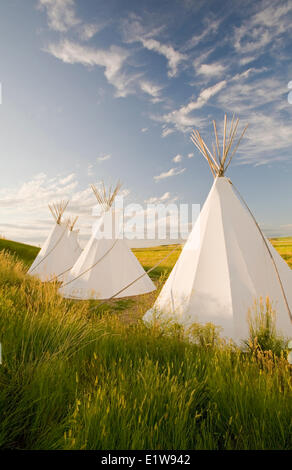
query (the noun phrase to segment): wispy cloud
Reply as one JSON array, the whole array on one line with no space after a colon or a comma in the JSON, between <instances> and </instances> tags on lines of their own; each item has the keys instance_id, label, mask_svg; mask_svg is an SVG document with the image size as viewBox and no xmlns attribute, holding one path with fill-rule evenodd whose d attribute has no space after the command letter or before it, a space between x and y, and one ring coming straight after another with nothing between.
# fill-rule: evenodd
<instances>
[{"instance_id":1,"label":"wispy cloud","mask_svg":"<svg viewBox=\"0 0 292 470\"><path fill-rule=\"evenodd\" d=\"M222 75L226 70L226 66L218 62L214 63L206 64L201 64L197 71L197 74L206 76L207 77L213 77Z\"/></svg>"},{"instance_id":2,"label":"wispy cloud","mask_svg":"<svg viewBox=\"0 0 292 470\"><path fill-rule=\"evenodd\" d=\"M104 154L98 157L97 158L98 161L101 162L106 161L112 158L112 155L110 154Z\"/></svg>"},{"instance_id":3,"label":"wispy cloud","mask_svg":"<svg viewBox=\"0 0 292 470\"><path fill-rule=\"evenodd\" d=\"M130 92L129 86L135 78L128 75L121 70L130 53L126 49L116 46L110 46L110 48L106 50L82 45L66 39L58 43L52 43L47 46L46 51L55 57L66 63L73 64L79 63L85 66L100 66L105 69L104 74L110 84L116 88L116 96L123 97L127 96Z\"/></svg>"},{"instance_id":4,"label":"wispy cloud","mask_svg":"<svg viewBox=\"0 0 292 470\"><path fill-rule=\"evenodd\" d=\"M94 175L94 165L92 164L88 164L87 173L89 177L95 176Z\"/></svg>"},{"instance_id":5,"label":"wispy cloud","mask_svg":"<svg viewBox=\"0 0 292 470\"><path fill-rule=\"evenodd\" d=\"M55 31L64 32L68 31L71 28L76 26L80 24L80 19L77 18L75 11L75 4L74 0L39 0L38 5L40 9L45 9L47 14L49 27Z\"/></svg>"},{"instance_id":6,"label":"wispy cloud","mask_svg":"<svg viewBox=\"0 0 292 470\"><path fill-rule=\"evenodd\" d=\"M72 173L67 176L63 178L62 178L59 180L62 185L64 185L75 179L76 179L76 177L75 173Z\"/></svg>"},{"instance_id":7,"label":"wispy cloud","mask_svg":"<svg viewBox=\"0 0 292 470\"><path fill-rule=\"evenodd\" d=\"M177 75L179 65L187 59L187 55L179 51L172 45L163 43L156 38L163 28L148 29L144 27L139 17L132 15L130 19L125 22L123 30L124 32L125 41L129 43L134 42L138 42L142 44L144 48L150 51L156 52L156 53L165 57L167 61L168 71L168 76L173 77Z\"/></svg>"},{"instance_id":8,"label":"wispy cloud","mask_svg":"<svg viewBox=\"0 0 292 470\"><path fill-rule=\"evenodd\" d=\"M72 194L78 183L74 174L70 174L65 177L61 177L49 178L44 172L36 175L30 180L24 183L19 188L5 188L0 190L0 207L10 209L16 209L20 211L24 210L24 207L34 210L43 206L57 199L66 199ZM18 205L22 200L22 206ZM36 193L38 196L36 199Z\"/></svg>"},{"instance_id":9,"label":"wispy cloud","mask_svg":"<svg viewBox=\"0 0 292 470\"><path fill-rule=\"evenodd\" d=\"M154 176L154 179L157 183L157 181L182 174L186 169L184 168L181 169L177 168L171 168L170 170L166 172L162 172L160 175Z\"/></svg>"},{"instance_id":10,"label":"wispy cloud","mask_svg":"<svg viewBox=\"0 0 292 470\"><path fill-rule=\"evenodd\" d=\"M232 114L234 112L241 117L242 121L249 123L249 127L242 144L235 163L247 163L255 165L270 163L274 161L281 161L290 159L291 154L290 150L292 145L291 124L285 112L287 109L287 90L282 79L274 77L265 77L255 76L253 80L247 82L239 79L231 82L228 88L223 91L218 98L218 104L224 109Z\"/></svg>"},{"instance_id":11,"label":"wispy cloud","mask_svg":"<svg viewBox=\"0 0 292 470\"><path fill-rule=\"evenodd\" d=\"M175 132L176 131L172 128L166 127L164 127L162 131L161 136L164 138L171 134Z\"/></svg>"},{"instance_id":12,"label":"wispy cloud","mask_svg":"<svg viewBox=\"0 0 292 470\"><path fill-rule=\"evenodd\" d=\"M281 2L277 3L265 2L261 2L257 13L255 13L239 26L234 28L233 43L236 51L242 54L263 53L266 47L272 43L275 43L283 33L287 32L291 25L291 19L292 6L291 2Z\"/></svg>"},{"instance_id":13,"label":"wispy cloud","mask_svg":"<svg viewBox=\"0 0 292 470\"><path fill-rule=\"evenodd\" d=\"M157 196L153 196L145 200L144 202L148 204L155 204L163 202L165 202L171 198L171 196L170 192L165 192L162 196L158 197Z\"/></svg>"},{"instance_id":14,"label":"wispy cloud","mask_svg":"<svg viewBox=\"0 0 292 470\"><path fill-rule=\"evenodd\" d=\"M191 37L187 42L183 49L183 50L188 51L196 47L202 43L206 40L210 40L210 37L212 37L212 35L216 34L223 20L223 18L210 18L208 17L204 20L203 25L203 30L200 34L196 34Z\"/></svg>"},{"instance_id":15,"label":"wispy cloud","mask_svg":"<svg viewBox=\"0 0 292 470\"><path fill-rule=\"evenodd\" d=\"M187 132L192 126L201 124L201 117L191 115L192 112L203 107L209 100L210 98L218 93L226 86L227 82L226 80L223 80L210 87L201 90L197 99L191 101L186 105L182 106L178 109L165 114L161 116L153 116L153 119L163 122L167 124L172 124L179 130L183 132Z\"/></svg>"},{"instance_id":16,"label":"wispy cloud","mask_svg":"<svg viewBox=\"0 0 292 470\"><path fill-rule=\"evenodd\" d=\"M155 39L147 39L141 38L140 40L144 47L150 51L154 51L163 56L167 59L168 65L168 77L172 77L176 76L178 71L178 67L180 63L187 59L186 55L181 53L176 50L170 45L163 44Z\"/></svg>"},{"instance_id":17,"label":"wispy cloud","mask_svg":"<svg viewBox=\"0 0 292 470\"><path fill-rule=\"evenodd\" d=\"M83 24L80 28L80 30L79 35L82 40L87 41L92 38L102 29L103 29L104 25L92 24Z\"/></svg>"},{"instance_id":18,"label":"wispy cloud","mask_svg":"<svg viewBox=\"0 0 292 470\"><path fill-rule=\"evenodd\" d=\"M172 160L173 162L177 163L181 162L183 157L181 156L183 155L177 154Z\"/></svg>"},{"instance_id":19,"label":"wispy cloud","mask_svg":"<svg viewBox=\"0 0 292 470\"><path fill-rule=\"evenodd\" d=\"M152 98L152 100L151 101L155 103L161 101L160 94L162 87L154 84L149 81L143 80L141 80L140 83L140 87L143 92L151 96Z\"/></svg>"},{"instance_id":20,"label":"wispy cloud","mask_svg":"<svg viewBox=\"0 0 292 470\"><path fill-rule=\"evenodd\" d=\"M4 223L0 222L0 233L10 239L15 239L29 243L40 243L45 239L54 223L53 219L48 208L48 204L61 200L69 200L69 204L66 210L66 215L79 215L78 226L81 230L83 237L87 238L90 234L93 220L92 213L92 209L96 204L96 200L90 187L80 190L76 189L79 184L76 175L72 173L64 176L58 176L51 178L44 173L39 173L27 181L13 187L2 188L0 191L0 207L3 214L8 214ZM130 190L125 190L124 195L128 194Z\"/></svg>"}]
</instances>

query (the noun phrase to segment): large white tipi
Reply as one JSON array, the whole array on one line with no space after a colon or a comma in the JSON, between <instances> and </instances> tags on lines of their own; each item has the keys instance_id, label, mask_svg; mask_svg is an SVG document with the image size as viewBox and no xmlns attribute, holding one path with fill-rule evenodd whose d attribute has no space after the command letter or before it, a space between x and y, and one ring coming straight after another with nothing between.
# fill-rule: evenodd
<instances>
[{"instance_id":1,"label":"large white tipi","mask_svg":"<svg viewBox=\"0 0 292 470\"><path fill-rule=\"evenodd\" d=\"M120 188L119 182L114 189L107 192L103 183L101 190L92 185L93 191L102 210L102 215L97 226L79 258L71 270L66 280L60 289L60 293L66 298L81 299L105 299L118 298L143 294L153 291L156 287L148 276L139 262L119 233L117 227L117 215L112 206L116 195ZM112 227L110 235L104 236L104 227Z\"/></svg>"},{"instance_id":2,"label":"large white tipi","mask_svg":"<svg viewBox=\"0 0 292 470\"><path fill-rule=\"evenodd\" d=\"M260 297L264 299L268 296L272 306L276 311L276 326L286 336L292 336L292 271L263 234L247 206L225 173L244 133L244 130L237 144L233 145L239 121L232 119L229 134L227 130L227 120L225 115L222 153L219 147L219 141L215 122L214 121L215 143L212 154L198 132L194 130L191 139L209 163L214 178L214 182L207 199L180 256L153 307L144 316L145 323L155 320L171 320L188 327L194 323L212 323L222 328L222 336L233 339L236 343L248 337L248 311Z\"/></svg>"},{"instance_id":3,"label":"large white tipi","mask_svg":"<svg viewBox=\"0 0 292 470\"><path fill-rule=\"evenodd\" d=\"M62 280L64 273L71 269L80 254L80 249L76 246L77 240L73 229L76 219L72 222L69 228L69 221L62 221L63 214L68 204L68 201L61 201L48 206L55 220L55 224L41 249L30 268L28 274L38 277L41 281Z\"/></svg>"}]
</instances>

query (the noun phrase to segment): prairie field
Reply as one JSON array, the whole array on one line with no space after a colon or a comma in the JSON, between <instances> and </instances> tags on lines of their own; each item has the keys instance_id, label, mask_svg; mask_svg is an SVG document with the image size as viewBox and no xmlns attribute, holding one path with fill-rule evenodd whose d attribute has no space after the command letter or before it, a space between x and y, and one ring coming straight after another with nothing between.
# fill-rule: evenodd
<instances>
[{"instance_id":1,"label":"prairie field","mask_svg":"<svg viewBox=\"0 0 292 470\"><path fill-rule=\"evenodd\" d=\"M2 364L0 368L0 448L5 449L268 449L292 449L292 368L286 359L287 351L284 347L280 353L257 346L239 348L231 344L219 342L210 330L199 337L196 343L187 342L180 327L173 326L162 330L159 326L146 327L141 320L143 314L153 303L162 285L180 253L180 247L166 260L150 274L159 289L155 292L139 297L106 302L76 301L64 300L58 294L58 285L54 283L42 283L25 273L38 252L38 248L0 239L0 339L2 346ZM172 245L133 250L146 270L151 267L173 250ZM272 239L273 244L292 268L292 238Z\"/></svg>"}]
</instances>

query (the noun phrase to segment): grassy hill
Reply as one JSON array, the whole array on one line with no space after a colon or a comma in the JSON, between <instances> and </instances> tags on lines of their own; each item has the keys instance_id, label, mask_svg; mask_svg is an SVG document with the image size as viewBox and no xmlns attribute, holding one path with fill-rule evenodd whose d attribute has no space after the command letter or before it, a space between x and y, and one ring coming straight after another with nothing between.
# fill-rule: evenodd
<instances>
[{"instance_id":1,"label":"grassy hill","mask_svg":"<svg viewBox=\"0 0 292 470\"><path fill-rule=\"evenodd\" d=\"M33 246L0 238L0 251L5 250L12 254L17 256L20 259L28 266L30 266L38 253L40 249L40 248Z\"/></svg>"},{"instance_id":2,"label":"grassy hill","mask_svg":"<svg viewBox=\"0 0 292 470\"><path fill-rule=\"evenodd\" d=\"M233 345L220 343L211 328L197 331L197 344L186 341L182 330L176 326L162 330L157 326L148 328L138 319L153 303L157 292L131 299L124 299L99 307L99 302L64 300L58 294L58 286L53 283L41 283L36 279L26 275L27 268L38 248L1 240L0 261L0 339L2 343L2 364L0 368L0 449L292 449L291 419L292 409L291 370L284 353L277 356L270 351L265 352L255 346L245 352ZM171 247L157 247L153 249L134 250L145 267L151 266L169 251ZM167 275L179 253L178 251L153 275L159 289L162 275ZM279 247L289 255L288 245Z\"/></svg>"}]
</instances>

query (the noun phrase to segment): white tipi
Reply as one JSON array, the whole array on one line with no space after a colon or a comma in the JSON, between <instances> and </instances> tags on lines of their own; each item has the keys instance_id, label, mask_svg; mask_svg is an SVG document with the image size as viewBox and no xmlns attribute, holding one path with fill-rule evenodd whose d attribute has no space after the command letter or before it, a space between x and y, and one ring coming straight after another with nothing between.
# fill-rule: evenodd
<instances>
[{"instance_id":1,"label":"white tipi","mask_svg":"<svg viewBox=\"0 0 292 470\"><path fill-rule=\"evenodd\" d=\"M239 120L232 121L229 133L227 133L227 120L225 115L223 138L223 150L220 152L216 123L213 122L216 142L211 153L198 131L193 131L191 139L209 163L214 178L214 182L208 197L178 260L155 303L153 308L144 315L144 321L150 322L154 319L170 319L187 327L196 322L204 324L209 322L221 327L223 336L230 338L237 342L248 337L248 329L247 312L260 297L264 298L268 296L276 312L276 327L287 336L292 335L292 272L289 267L264 236L249 209L229 179L225 177L225 173L244 133L245 128L237 144L232 148Z\"/></svg>"},{"instance_id":2,"label":"white tipi","mask_svg":"<svg viewBox=\"0 0 292 470\"><path fill-rule=\"evenodd\" d=\"M38 277L42 281L50 281L54 279L61 280L63 273L71 269L80 253L76 248L76 242L73 243L75 236L70 235L71 231L68 226L68 222L61 220L69 201L61 201L48 206L55 220L55 224L47 238L44 244L30 268L28 274ZM76 221L75 219L72 230Z\"/></svg>"},{"instance_id":3,"label":"white tipi","mask_svg":"<svg viewBox=\"0 0 292 470\"><path fill-rule=\"evenodd\" d=\"M78 219L78 216L74 217L76 218L70 219L72 218L67 218L66 223L67 223L68 231L68 236L67 234L68 240L68 248L72 253L76 261L79 257L82 251L82 249L79 243L78 238L79 230L74 229L76 223Z\"/></svg>"},{"instance_id":4,"label":"white tipi","mask_svg":"<svg viewBox=\"0 0 292 470\"><path fill-rule=\"evenodd\" d=\"M65 240L66 240L66 244L64 247L65 252L63 255L63 261L66 260L66 265L61 273L61 270L56 277L58 281L65 281L71 269L81 254L83 249L80 246L78 239L79 230L74 229L76 223L78 219L78 215L74 218L69 217L64 221L68 228L67 233Z\"/></svg>"},{"instance_id":5,"label":"white tipi","mask_svg":"<svg viewBox=\"0 0 292 470\"><path fill-rule=\"evenodd\" d=\"M103 214L99 221L99 223L79 258L71 270L66 280L60 289L60 293L66 298L85 299L105 299L118 298L143 294L153 291L156 287L146 273L141 265L124 240L119 235L117 228L117 220L116 213L112 206L121 185L119 182L113 190L106 191L104 184L100 190L92 185L92 189L103 212ZM110 236L103 236L102 227L112 227Z\"/></svg>"}]
</instances>

